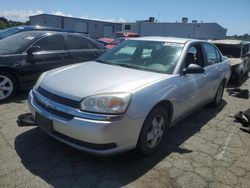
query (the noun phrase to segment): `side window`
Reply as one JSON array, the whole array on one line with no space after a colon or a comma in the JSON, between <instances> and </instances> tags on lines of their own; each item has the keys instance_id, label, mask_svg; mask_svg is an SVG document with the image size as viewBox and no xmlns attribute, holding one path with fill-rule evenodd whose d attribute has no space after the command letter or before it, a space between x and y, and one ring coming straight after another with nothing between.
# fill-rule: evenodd
<instances>
[{"instance_id":1,"label":"side window","mask_svg":"<svg viewBox=\"0 0 250 188\"><path fill-rule=\"evenodd\" d=\"M32 45L34 46L38 46L40 47L42 51L47 51L60 50L64 50L65 48L64 41L64 37L61 35L51 35L53 36L48 36L44 38L43 38L34 44Z\"/></svg>"},{"instance_id":2,"label":"side window","mask_svg":"<svg viewBox=\"0 0 250 188\"><path fill-rule=\"evenodd\" d=\"M212 65L217 63L218 62L217 55L215 47L210 44L205 43L204 46L204 47L206 54L206 66Z\"/></svg>"},{"instance_id":3,"label":"side window","mask_svg":"<svg viewBox=\"0 0 250 188\"><path fill-rule=\"evenodd\" d=\"M85 39L88 47L90 49L99 49L96 44L95 44L91 41L87 39Z\"/></svg>"},{"instance_id":4,"label":"side window","mask_svg":"<svg viewBox=\"0 0 250 188\"><path fill-rule=\"evenodd\" d=\"M191 64L196 64L203 67L204 65L204 60L202 50L200 45L198 44L194 44L196 45L191 46L188 50L185 60L185 67L187 67Z\"/></svg>"},{"instance_id":5,"label":"side window","mask_svg":"<svg viewBox=\"0 0 250 188\"><path fill-rule=\"evenodd\" d=\"M221 55L217 49L215 49L217 56L218 63L219 62L223 61L222 60Z\"/></svg>"},{"instance_id":6,"label":"side window","mask_svg":"<svg viewBox=\"0 0 250 188\"><path fill-rule=\"evenodd\" d=\"M68 35L68 46L69 50L82 49L88 49L88 47L87 40L85 38L77 36L74 36Z\"/></svg>"}]
</instances>

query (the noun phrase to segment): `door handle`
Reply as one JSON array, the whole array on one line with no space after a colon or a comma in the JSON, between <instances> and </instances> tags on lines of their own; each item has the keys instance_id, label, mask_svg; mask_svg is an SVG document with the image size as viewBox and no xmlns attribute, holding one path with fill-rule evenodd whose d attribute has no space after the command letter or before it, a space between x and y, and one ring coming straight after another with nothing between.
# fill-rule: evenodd
<instances>
[{"instance_id":1,"label":"door handle","mask_svg":"<svg viewBox=\"0 0 250 188\"><path fill-rule=\"evenodd\" d=\"M222 68L217 69L220 71L218 72L222 72Z\"/></svg>"}]
</instances>

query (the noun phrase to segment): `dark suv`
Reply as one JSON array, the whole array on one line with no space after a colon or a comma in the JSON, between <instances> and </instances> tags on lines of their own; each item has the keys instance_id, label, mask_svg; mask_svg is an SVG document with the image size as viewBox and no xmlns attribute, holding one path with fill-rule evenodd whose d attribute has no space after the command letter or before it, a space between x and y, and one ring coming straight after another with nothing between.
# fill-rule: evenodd
<instances>
[{"instance_id":1,"label":"dark suv","mask_svg":"<svg viewBox=\"0 0 250 188\"><path fill-rule=\"evenodd\" d=\"M7 99L13 95L18 89L27 89L32 87L41 73L54 68L66 65L82 62L93 60L105 51L104 47L93 40L80 34L67 32L47 31L28 31L24 32L21 32L0 40L0 101Z\"/></svg>"}]
</instances>

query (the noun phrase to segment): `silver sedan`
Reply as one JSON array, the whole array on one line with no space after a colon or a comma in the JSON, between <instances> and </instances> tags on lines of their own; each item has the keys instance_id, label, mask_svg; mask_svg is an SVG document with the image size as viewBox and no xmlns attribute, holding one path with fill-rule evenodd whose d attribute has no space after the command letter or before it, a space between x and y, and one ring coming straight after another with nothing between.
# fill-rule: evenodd
<instances>
[{"instance_id":1,"label":"silver sedan","mask_svg":"<svg viewBox=\"0 0 250 188\"><path fill-rule=\"evenodd\" d=\"M95 61L68 66L52 70L42 74L29 96L30 109L39 127L56 139L78 149L95 154L104 155L118 153L135 148L142 153L148 155L153 153L160 149L166 136L167 129L195 110L207 104L215 107L220 104L225 86L230 76L230 66L228 61L213 44L200 40L157 37L143 37L125 41L113 49L107 52Z\"/></svg>"}]
</instances>

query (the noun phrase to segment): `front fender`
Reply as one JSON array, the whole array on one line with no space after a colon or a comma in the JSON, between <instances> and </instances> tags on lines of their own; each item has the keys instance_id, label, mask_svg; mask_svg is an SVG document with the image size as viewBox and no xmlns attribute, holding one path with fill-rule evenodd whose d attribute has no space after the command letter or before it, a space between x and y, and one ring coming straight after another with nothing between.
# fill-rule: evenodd
<instances>
[{"instance_id":1,"label":"front fender","mask_svg":"<svg viewBox=\"0 0 250 188\"><path fill-rule=\"evenodd\" d=\"M127 112L128 115L134 118L146 118L149 113L153 107L157 104L163 101L168 101L172 103L173 107L173 112L177 104L179 97L180 93L179 86L179 75L174 75L174 76L152 83L144 87L139 89L132 92L132 97L131 102L129 108Z\"/></svg>"}]
</instances>

